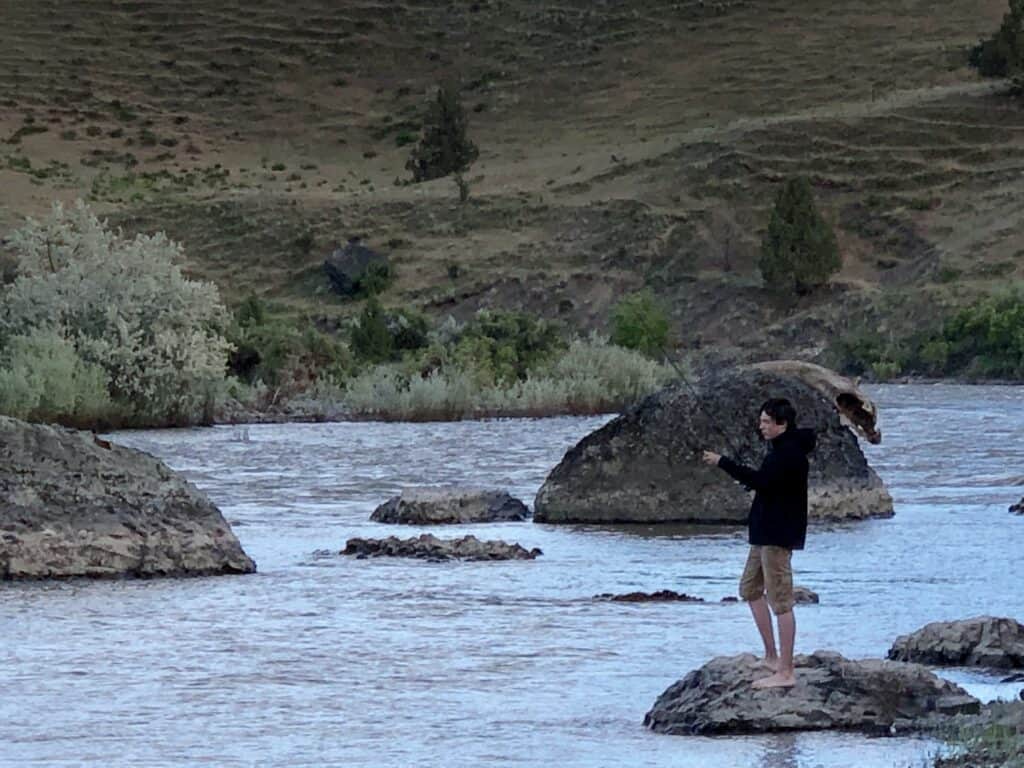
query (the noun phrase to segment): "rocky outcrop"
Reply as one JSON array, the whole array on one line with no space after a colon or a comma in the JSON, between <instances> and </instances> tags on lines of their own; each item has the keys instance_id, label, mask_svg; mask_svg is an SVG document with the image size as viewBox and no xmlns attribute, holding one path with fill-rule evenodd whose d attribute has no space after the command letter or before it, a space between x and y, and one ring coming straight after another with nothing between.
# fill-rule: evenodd
<instances>
[{"instance_id":1,"label":"rocky outcrop","mask_svg":"<svg viewBox=\"0 0 1024 768\"><path fill-rule=\"evenodd\" d=\"M343 296L351 296L360 292L369 276L373 275L386 276L390 269L388 261L384 256L363 245L357 239L351 241L341 248L335 250L324 261L323 268L334 291Z\"/></svg>"},{"instance_id":2,"label":"rocky outcrop","mask_svg":"<svg viewBox=\"0 0 1024 768\"><path fill-rule=\"evenodd\" d=\"M529 516L529 511L523 502L502 491L490 491L478 489L425 489L407 489L378 507L371 515L371 521L420 525L523 521Z\"/></svg>"},{"instance_id":3,"label":"rocky outcrop","mask_svg":"<svg viewBox=\"0 0 1024 768\"><path fill-rule=\"evenodd\" d=\"M820 651L795 658L797 685L791 689L752 689L752 682L771 673L751 654L716 658L668 688L645 716L645 725L658 732L672 734L749 734L779 731L842 729L881 734L921 730L934 727L951 714L979 712L980 703L957 686L936 676L923 666L883 660L852 661L832 652Z\"/></svg>"},{"instance_id":4,"label":"rocky outcrop","mask_svg":"<svg viewBox=\"0 0 1024 768\"><path fill-rule=\"evenodd\" d=\"M0 416L0 575L5 579L63 577L199 575L254 572L255 567L218 509L197 489L152 456L102 441L90 434L59 428L29 424Z\"/></svg>"},{"instance_id":5,"label":"rocky outcrop","mask_svg":"<svg viewBox=\"0 0 1024 768\"><path fill-rule=\"evenodd\" d=\"M835 401L791 372L753 366L729 369L707 375L694 384L680 382L657 393L580 441L549 475L535 498L534 521L559 523L674 522L745 523L750 505L750 495L718 468L705 466L700 459L702 449L717 450L750 465L760 465L765 449L755 429L759 406L770 396L788 397L797 407L799 426L813 428L817 434L817 448L810 456L809 513L812 519L840 520L892 516L892 500L876 473L870 468L852 430L843 425Z\"/></svg>"},{"instance_id":6,"label":"rocky outcrop","mask_svg":"<svg viewBox=\"0 0 1024 768\"><path fill-rule=\"evenodd\" d=\"M1009 507L1009 512L1019 515L1024 515L1024 497L1020 501L1014 504Z\"/></svg>"},{"instance_id":7,"label":"rocky outcrop","mask_svg":"<svg viewBox=\"0 0 1024 768\"><path fill-rule=\"evenodd\" d=\"M683 593L678 593L671 590L660 590L654 593L633 592L621 594L603 593L595 596L595 600L606 600L614 602L645 603L652 602L676 602L703 603L704 599Z\"/></svg>"},{"instance_id":8,"label":"rocky outcrop","mask_svg":"<svg viewBox=\"0 0 1024 768\"><path fill-rule=\"evenodd\" d=\"M440 539L430 534L424 534L416 538L400 539L394 536L381 539L370 539L358 538L350 539L340 554L361 558L384 556L413 558L440 561L455 559L477 561L502 560L532 560L543 553L538 547L528 550L518 544L510 544L500 541L482 541L471 535L456 539Z\"/></svg>"},{"instance_id":9,"label":"rocky outcrop","mask_svg":"<svg viewBox=\"0 0 1024 768\"><path fill-rule=\"evenodd\" d=\"M1011 618L977 617L965 620L931 623L911 634L898 637L888 652L888 658L934 665L963 666L976 666L1003 669L1024 668L1024 625Z\"/></svg>"}]
</instances>

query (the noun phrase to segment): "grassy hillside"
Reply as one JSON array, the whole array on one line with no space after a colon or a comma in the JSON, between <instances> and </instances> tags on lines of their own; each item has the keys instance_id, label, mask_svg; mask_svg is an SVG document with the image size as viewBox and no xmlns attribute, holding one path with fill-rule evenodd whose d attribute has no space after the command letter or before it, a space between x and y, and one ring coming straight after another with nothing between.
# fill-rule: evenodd
<instances>
[{"instance_id":1,"label":"grassy hillside","mask_svg":"<svg viewBox=\"0 0 1024 768\"><path fill-rule=\"evenodd\" d=\"M821 356L829 337L862 324L905 329L938 317L942 310L1020 278L1024 260L1020 174L1024 164L1024 107L966 69L966 48L999 25L1005 0L912 0L833 2L822 0L725 0L721 2L484 0L187 2L83 0L0 2L0 231L58 200L86 196L126 229L164 229L187 245L190 273L216 281L232 303L254 292L329 329L358 308L330 294L319 265L333 246L357 234L393 258L398 276L383 301L463 318L483 306L524 309L584 328L604 328L611 306L624 292L648 285L672 306L680 346L725 357ZM846 265L829 291L796 301L766 293L756 267L758 244L778 182L794 172L810 176L820 205L837 227ZM463 205L450 178L409 187L404 166L431 88L444 80L459 83L482 156L467 174L472 196Z\"/></svg>"}]
</instances>

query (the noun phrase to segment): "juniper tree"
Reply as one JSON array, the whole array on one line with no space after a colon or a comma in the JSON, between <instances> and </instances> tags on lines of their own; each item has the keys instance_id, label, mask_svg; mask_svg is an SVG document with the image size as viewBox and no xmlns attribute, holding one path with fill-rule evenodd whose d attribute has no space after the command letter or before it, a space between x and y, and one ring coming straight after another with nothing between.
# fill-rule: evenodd
<instances>
[{"instance_id":1,"label":"juniper tree","mask_svg":"<svg viewBox=\"0 0 1024 768\"><path fill-rule=\"evenodd\" d=\"M452 86L442 86L438 90L435 100L431 103L424 121L423 132L419 143L413 150L405 166L412 174L414 182L426 181L465 171L475 161L479 154L478 148L467 135L467 118L457 91Z\"/></svg>"},{"instance_id":2,"label":"juniper tree","mask_svg":"<svg viewBox=\"0 0 1024 768\"><path fill-rule=\"evenodd\" d=\"M1024 0L1009 0L1009 10L1004 16L1000 27L991 38L982 41L971 50L969 62L985 77L1020 77L1024 72Z\"/></svg>"},{"instance_id":3,"label":"juniper tree","mask_svg":"<svg viewBox=\"0 0 1024 768\"><path fill-rule=\"evenodd\" d=\"M759 267L765 282L770 287L782 288L791 287L799 294L805 294L827 283L830 277L840 270L842 264L834 232L829 224L817 210L809 182L804 178L794 178L786 181L776 201L762 245Z\"/></svg>"}]
</instances>

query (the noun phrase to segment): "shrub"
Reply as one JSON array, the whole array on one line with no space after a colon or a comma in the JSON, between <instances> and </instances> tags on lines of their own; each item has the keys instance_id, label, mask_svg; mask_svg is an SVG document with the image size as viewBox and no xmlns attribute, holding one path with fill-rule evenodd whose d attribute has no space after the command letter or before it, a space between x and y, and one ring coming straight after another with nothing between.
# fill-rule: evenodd
<instances>
[{"instance_id":1,"label":"shrub","mask_svg":"<svg viewBox=\"0 0 1024 768\"><path fill-rule=\"evenodd\" d=\"M39 330L28 336L18 336L9 340L0 367L0 413L26 420L81 425L89 425L101 422L113 423L118 420L109 395L107 375L100 366L86 362L79 357L72 343L52 330Z\"/></svg>"},{"instance_id":2,"label":"shrub","mask_svg":"<svg viewBox=\"0 0 1024 768\"><path fill-rule=\"evenodd\" d=\"M1000 27L992 37L987 40L983 40L970 51L969 64L977 69L981 75L988 77L1009 77L1022 73L1024 69L1024 0L1009 0L1009 10L1004 16Z\"/></svg>"},{"instance_id":3,"label":"shrub","mask_svg":"<svg viewBox=\"0 0 1024 768\"><path fill-rule=\"evenodd\" d=\"M30 336L39 331L50 331L71 343L82 362L99 366L106 374L113 403L124 410L130 422L139 425L192 423L207 418L214 397L223 385L229 344L224 336L228 318L215 285L186 279L176 264L182 256L181 246L160 233L130 238L101 221L80 201L68 210L56 203L49 218L43 221L30 220L9 238L19 262L19 276L6 290L0 310L0 347L19 336Z\"/></svg>"},{"instance_id":4,"label":"shrub","mask_svg":"<svg viewBox=\"0 0 1024 768\"><path fill-rule=\"evenodd\" d=\"M508 384L514 381L525 379L531 369L546 362L565 347L559 328L551 322L522 313L493 310L481 310L460 332L452 353L455 364L462 369L475 375L483 385Z\"/></svg>"},{"instance_id":5,"label":"shrub","mask_svg":"<svg viewBox=\"0 0 1024 768\"><path fill-rule=\"evenodd\" d=\"M359 359L373 363L385 362L393 358L395 350L394 339L388 327L387 316L377 299L370 298L360 315L352 325L350 338L352 351Z\"/></svg>"},{"instance_id":6,"label":"shrub","mask_svg":"<svg viewBox=\"0 0 1024 768\"><path fill-rule=\"evenodd\" d=\"M467 170L479 155L479 150L467 135L467 119L458 93L452 86L443 86L438 89L436 98L431 104L424 121L423 131L419 144L413 149L405 168L411 172L413 182L422 182Z\"/></svg>"},{"instance_id":7,"label":"shrub","mask_svg":"<svg viewBox=\"0 0 1024 768\"><path fill-rule=\"evenodd\" d=\"M804 294L826 284L829 278L840 269L842 264L835 236L831 227L817 210L809 182L803 178L792 178L784 184L774 206L767 231L762 242L762 251L759 266L766 285L772 288L792 287L798 294Z\"/></svg>"},{"instance_id":8,"label":"shrub","mask_svg":"<svg viewBox=\"0 0 1024 768\"><path fill-rule=\"evenodd\" d=\"M329 334L323 333L306 320L277 317L271 317L266 305L255 296L250 296L240 304L235 313L235 325L230 329L229 338L235 348L229 358L230 372L244 383L251 385L261 381L273 388L279 397L282 393L292 395L325 379L343 379L350 374L352 366L351 355L347 346Z\"/></svg>"},{"instance_id":9,"label":"shrub","mask_svg":"<svg viewBox=\"0 0 1024 768\"><path fill-rule=\"evenodd\" d=\"M942 336L947 346L948 365L975 377L1013 378L1018 379L1024 377L1024 290L1018 288L978 302L959 311L945 322L942 329Z\"/></svg>"},{"instance_id":10,"label":"shrub","mask_svg":"<svg viewBox=\"0 0 1024 768\"><path fill-rule=\"evenodd\" d=\"M624 297L613 309L611 342L623 348L637 351L652 358L660 358L665 354L669 339L669 318L666 309L649 291L645 290Z\"/></svg>"},{"instance_id":11,"label":"shrub","mask_svg":"<svg viewBox=\"0 0 1024 768\"><path fill-rule=\"evenodd\" d=\"M481 383L479 376L450 361L444 369L434 369L421 376L393 365L377 366L350 380L344 398L345 405L353 414L400 420L445 420L487 416L538 416L559 413L595 413L619 410L663 386L672 377L668 369L635 352L610 345L598 338L574 340L561 357L528 373L524 378L493 387Z\"/></svg>"}]
</instances>

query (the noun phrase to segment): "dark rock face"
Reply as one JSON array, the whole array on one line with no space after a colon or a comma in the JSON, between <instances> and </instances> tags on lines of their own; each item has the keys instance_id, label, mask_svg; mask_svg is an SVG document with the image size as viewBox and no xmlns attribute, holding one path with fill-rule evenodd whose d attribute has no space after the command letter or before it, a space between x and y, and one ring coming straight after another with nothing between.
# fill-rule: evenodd
<instances>
[{"instance_id":1,"label":"dark rock face","mask_svg":"<svg viewBox=\"0 0 1024 768\"><path fill-rule=\"evenodd\" d=\"M678 602L703 603L704 599L670 590L661 590L652 593L634 592L622 594L603 593L594 597L598 600L606 600L614 602L644 603L651 602Z\"/></svg>"},{"instance_id":2,"label":"dark rock face","mask_svg":"<svg viewBox=\"0 0 1024 768\"><path fill-rule=\"evenodd\" d=\"M350 539L340 554L356 556L360 558L383 556L404 557L441 561L454 559L475 561L486 560L532 560L543 553L538 547L528 550L518 544L510 544L500 541L481 541L471 535L456 539L440 539L430 534L424 534L418 537L401 540L394 536L383 539Z\"/></svg>"},{"instance_id":3,"label":"dark rock face","mask_svg":"<svg viewBox=\"0 0 1024 768\"><path fill-rule=\"evenodd\" d=\"M200 575L254 572L255 567L218 509L197 489L150 455L102 441L87 433L21 422L0 416L0 577L8 579L25 578Z\"/></svg>"},{"instance_id":4,"label":"dark rock face","mask_svg":"<svg viewBox=\"0 0 1024 768\"><path fill-rule=\"evenodd\" d=\"M361 282L368 272L376 269L385 271L389 269L388 261L384 256L357 242L353 241L334 251L324 262L323 267L334 291L343 296L351 296L360 290Z\"/></svg>"},{"instance_id":5,"label":"dark rock face","mask_svg":"<svg viewBox=\"0 0 1024 768\"><path fill-rule=\"evenodd\" d=\"M943 718L960 713L977 713L981 704L956 685L940 679L923 666L882 660L851 661L833 652L821 651L796 658L797 685L790 689L753 690L752 682L771 673L751 654L716 658L668 688L645 716L644 725L658 732L672 734L749 734L779 731L822 730L838 729L882 733L922 730L938 726Z\"/></svg>"},{"instance_id":6,"label":"dark rock face","mask_svg":"<svg viewBox=\"0 0 1024 768\"><path fill-rule=\"evenodd\" d=\"M814 428L819 444L810 458L809 517L834 520L892 516L892 499L865 458L851 429L843 425L833 400L799 378L775 370L753 367L729 369L706 376L693 385L678 383L655 394L579 442L552 471L538 493L534 505L534 522L572 523L665 522L745 523L750 508L750 495L723 472L700 462L701 449L712 449L757 467L766 449L755 429L759 408L767 397L788 397L797 409L799 426Z\"/></svg>"},{"instance_id":7,"label":"dark rock face","mask_svg":"<svg viewBox=\"0 0 1024 768\"><path fill-rule=\"evenodd\" d=\"M977 617L960 621L930 623L914 633L898 637L888 652L888 658L934 665L965 666L977 666L1004 669L1024 668L1024 626L1011 618Z\"/></svg>"},{"instance_id":8,"label":"dark rock face","mask_svg":"<svg viewBox=\"0 0 1024 768\"><path fill-rule=\"evenodd\" d=\"M521 521L528 518L530 512L523 502L510 496L507 492L472 489L406 489L377 508L371 515L371 520L379 522L421 525Z\"/></svg>"}]
</instances>

